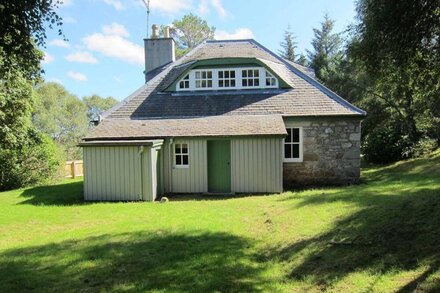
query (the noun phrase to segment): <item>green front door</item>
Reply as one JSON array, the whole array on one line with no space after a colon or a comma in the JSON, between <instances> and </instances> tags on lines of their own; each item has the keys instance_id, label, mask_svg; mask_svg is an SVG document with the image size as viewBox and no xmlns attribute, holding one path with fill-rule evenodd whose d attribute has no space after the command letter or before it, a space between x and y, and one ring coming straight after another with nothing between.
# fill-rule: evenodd
<instances>
[{"instance_id":1,"label":"green front door","mask_svg":"<svg viewBox=\"0 0 440 293\"><path fill-rule=\"evenodd\" d=\"M230 155L230 140L213 140L208 142L208 191L214 193L229 193L231 190L231 178Z\"/></svg>"}]
</instances>

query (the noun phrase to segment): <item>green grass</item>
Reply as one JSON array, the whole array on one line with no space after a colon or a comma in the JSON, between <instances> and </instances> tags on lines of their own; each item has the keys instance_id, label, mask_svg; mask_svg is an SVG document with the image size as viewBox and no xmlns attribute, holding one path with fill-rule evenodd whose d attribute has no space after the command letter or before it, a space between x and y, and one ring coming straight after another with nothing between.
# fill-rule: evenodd
<instances>
[{"instance_id":1,"label":"green grass","mask_svg":"<svg viewBox=\"0 0 440 293\"><path fill-rule=\"evenodd\" d=\"M227 197L189 197L173 198L167 203L87 203L82 201L82 181L67 181L57 185L31 188L0 193L0 292L40 291L154 291L190 291L201 292L224 291L316 292L321 291L346 292L416 292L440 291L440 151L428 157L381 167L369 166L362 171L362 184L347 187L315 189L267 196Z\"/></svg>"}]
</instances>

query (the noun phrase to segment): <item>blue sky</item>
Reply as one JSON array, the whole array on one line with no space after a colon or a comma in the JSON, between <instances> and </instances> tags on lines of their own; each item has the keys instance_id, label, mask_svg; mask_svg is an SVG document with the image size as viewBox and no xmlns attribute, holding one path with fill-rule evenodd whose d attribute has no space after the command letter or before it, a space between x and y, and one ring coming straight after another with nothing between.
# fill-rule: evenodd
<instances>
[{"instance_id":1,"label":"blue sky","mask_svg":"<svg viewBox=\"0 0 440 293\"><path fill-rule=\"evenodd\" d=\"M65 0L58 13L64 18L63 30L68 42L64 42L54 31L49 31L47 45L43 50L46 55L43 65L45 80L58 82L65 86L68 91L80 97L93 94L104 96L112 96L119 100L123 99L142 85L144 81L143 70L144 65L143 46L143 39L146 35L146 11L141 0ZM253 38L275 52L279 49L284 31L289 24L297 39L299 53L311 48L310 43L313 37L313 27L318 27L326 11L336 22L336 31L342 31L354 21L355 11L354 1L344 0L274 0L270 1L256 0L151 0L150 24L168 24L190 12L194 13L207 20L210 25L216 27L216 39Z\"/></svg>"}]
</instances>

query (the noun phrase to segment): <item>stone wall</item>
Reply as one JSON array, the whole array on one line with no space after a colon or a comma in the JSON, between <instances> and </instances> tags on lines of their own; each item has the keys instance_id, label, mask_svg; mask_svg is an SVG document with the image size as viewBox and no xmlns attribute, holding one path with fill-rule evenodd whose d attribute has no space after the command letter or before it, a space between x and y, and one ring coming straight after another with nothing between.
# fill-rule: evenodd
<instances>
[{"instance_id":1,"label":"stone wall","mask_svg":"<svg viewBox=\"0 0 440 293\"><path fill-rule=\"evenodd\" d=\"M361 122L359 118L311 118L307 120L295 118L285 118L286 127L302 127L303 131L303 162L295 163L283 163L283 178L284 188L306 185L342 185L355 183L359 180L360 174L360 146Z\"/></svg>"}]
</instances>

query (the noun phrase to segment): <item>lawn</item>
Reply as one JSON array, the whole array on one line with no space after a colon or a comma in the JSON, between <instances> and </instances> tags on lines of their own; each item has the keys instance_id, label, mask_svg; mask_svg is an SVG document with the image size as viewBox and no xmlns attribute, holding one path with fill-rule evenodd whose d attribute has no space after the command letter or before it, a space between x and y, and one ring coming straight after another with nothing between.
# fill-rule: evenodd
<instances>
[{"instance_id":1,"label":"lawn","mask_svg":"<svg viewBox=\"0 0 440 293\"><path fill-rule=\"evenodd\" d=\"M88 203L82 201L82 181L66 181L58 185L30 188L0 193L0 292L42 291L143 291L164 292L261 291L314 292L322 291L345 292L416 292L440 291L440 151L428 157L381 167L363 168L361 184L347 187L317 189L284 193L280 195L235 197L174 197L167 203Z\"/></svg>"}]
</instances>

